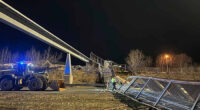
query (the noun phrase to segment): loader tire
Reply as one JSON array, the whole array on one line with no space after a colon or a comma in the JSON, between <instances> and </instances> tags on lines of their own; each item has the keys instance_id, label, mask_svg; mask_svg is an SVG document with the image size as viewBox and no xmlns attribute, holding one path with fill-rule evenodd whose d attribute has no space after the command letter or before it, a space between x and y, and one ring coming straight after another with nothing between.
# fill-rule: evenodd
<instances>
[{"instance_id":1,"label":"loader tire","mask_svg":"<svg viewBox=\"0 0 200 110\"><path fill-rule=\"evenodd\" d=\"M51 80L49 87L54 90L57 91L59 90L58 81L57 80L53 80L52 82Z\"/></svg>"},{"instance_id":2,"label":"loader tire","mask_svg":"<svg viewBox=\"0 0 200 110\"><path fill-rule=\"evenodd\" d=\"M4 80L3 78L0 84L1 86L1 90L4 91L11 91L14 87L14 83L12 79L8 78L4 78Z\"/></svg>"},{"instance_id":3,"label":"loader tire","mask_svg":"<svg viewBox=\"0 0 200 110\"><path fill-rule=\"evenodd\" d=\"M38 78L42 79L41 80L43 84L41 90L43 91L47 89L48 87L48 83L46 79L42 76Z\"/></svg>"},{"instance_id":4,"label":"loader tire","mask_svg":"<svg viewBox=\"0 0 200 110\"><path fill-rule=\"evenodd\" d=\"M34 91L36 91L41 90L41 89L43 85L43 83L41 79L39 78L34 78L30 79L30 80L28 84L28 86L29 90Z\"/></svg>"}]
</instances>

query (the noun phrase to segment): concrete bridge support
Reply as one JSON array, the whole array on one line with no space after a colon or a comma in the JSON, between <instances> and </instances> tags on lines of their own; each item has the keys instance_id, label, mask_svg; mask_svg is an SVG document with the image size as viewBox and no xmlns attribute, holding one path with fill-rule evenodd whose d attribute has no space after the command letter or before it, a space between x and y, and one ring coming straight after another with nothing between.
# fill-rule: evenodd
<instances>
[{"instance_id":1,"label":"concrete bridge support","mask_svg":"<svg viewBox=\"0 0 200 110\"><path fill-rule=\"evenodd\" d=\"M65 83L70 84L74 83L73 82L73 78L71 66L71 55L68 53L67 55L65 68L64 75L64 77Z\"/></svg>"}]
</instances>

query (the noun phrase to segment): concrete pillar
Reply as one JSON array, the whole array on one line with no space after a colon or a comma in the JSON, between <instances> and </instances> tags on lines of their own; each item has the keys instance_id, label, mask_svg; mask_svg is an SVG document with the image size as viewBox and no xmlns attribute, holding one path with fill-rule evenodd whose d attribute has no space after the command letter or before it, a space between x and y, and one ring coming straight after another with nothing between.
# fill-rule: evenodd
<instances>
[{"instance_id":1,"label":"concrete pillar","mask_svg":"<svg viewBox=\"0 0 200 110\"><path fill-rule=\"evenodd\" d=\"M65 67L64 76L65 83L70 84L74 83L73 82L73 78L71 66L71 55L69 54L67 54L66 63Z\"/></svg>"}]
</instances>

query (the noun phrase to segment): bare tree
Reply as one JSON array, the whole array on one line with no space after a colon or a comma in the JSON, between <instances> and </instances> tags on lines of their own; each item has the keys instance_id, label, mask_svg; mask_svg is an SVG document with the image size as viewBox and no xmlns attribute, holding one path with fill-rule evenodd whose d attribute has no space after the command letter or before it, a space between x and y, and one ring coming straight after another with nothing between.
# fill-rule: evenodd
<instances>
[{"instance_id":1,"label":"bare tree","mask_svg":"<svg viewBox=\"0 0 200 110\"><path fill-rule=\"evenodd\" d=\"M26 52L26 60L28 61L32 61L33 63L41 65L42 64L48 60L49 61L52 63L55 63L59 61L62 57L62 53L58 54L56 51L56 53L52 53L51 48L52 47L50 47L42 53L41 52L36 50L36 49L32 47L29 51Z\"/></svg>"},{"instance_id":2,"label":"bare tree","mask_svg":"<svg viewBox=\"0 0 200 110\"><path fill-rule=\"evenodd\" d=\"M182 53L175 56L175 63L174 63L176 67L180 68L180 72L183 72L183 68L186 67L188 67L189 63L190 65L192 61L192 58L188 56L184 53Z\"/></svg>"},{"instance_id":3,"label":"bare tree","mask_svg":"<svg viewBox=\"0 0 200 110\"><path fill-rule=\"evenodd\" d=\"M6 47L7 48L3 48L0 52L0 64L11 63L16 62L19 56L18 53L12 54L14 53L10 53L12 52Z\"/></svg>"},{"instance_id":4,"label":"bare tree","mask_svg":"<svg viewBox=\"0 0 200 110\"><path fill-rule=\"evenodd\" d=\"M11 62L13 63L17 62L17 61L19 58L19 53L12 53Z\"/></svg>"},{"instance_id":5,"label":"bare tree","mask_svg":"<svg viewBox=\"0 0 200 110\"><path fill-rule=\"evenodd\" d=\"M46 60L48 60L50 58L51 52L51 47L48 47L48 49L44 51L43 59Z\"/></svg>"},{"instance_id":6,"label":"bare tree","mask_svg":"<svg viewBox=\"0 0 200 110\"><path fill-rule=\"evenodd\" d=\"M156 66L161 68L161 70L162 72L165 64L164 57L163 59L164 54L159 54L161 55L157 56L156 61Z\"/></svg>"},{"instance_id":7,"label":"bare tree","mask_svg":"<svg viewBox=\"0 0 200 110\"><path fill-rule=\"evenodd\" d=\"M43 64L43 62L47 61L47 60L53 63L55 63L59 61L61 58L62 60L62 53L60 53L60 54L56 52L57 53L54 53L52 52L50 47L42 53L41 51L38 51L33 47L24 54L26 55L22 55L26 57L25 58L24 60L26 61L30 61L34 63L34 64L38 64L39 65ZM19 58L20 54L19 56L19 53L13 53L7 48L2 48L4 49L0 50L0 64L11 63L16 63Z\"/></svg>"},{"instance_id":8,"label":"bare tree","mask_svg":"<svg viewBox=\"0 0 200 110\"><path fill-rule=\"evenodd\" d=\"M145 61L146 63L145 56L142 52L143 51L141 51L137 49L138 50L131 50L127 58L126 57L126 61L128 65L131 72L136 72L140 70L141 70L141 68L145 67Z\"/></svg>"},{"instance_id":9,"label":"bare tree","mask_svg":"<svg viewBox=\"0 0 200 110\"><path fill-rule=\"evenodd\" d=\"M9 48L5 48L1 50L0 55L1 55L0 58L0 63L2 64L10 62L9 61L10 56L11 58L11 52L7 49Z\"/></svg>"},{"instance_id":10,"label":"bare tree","mask_svg":"<svg viewBox=\"0 0 200 110\"><path fill-rule=\"evenodd\" d=\"M61 59L62 59L63 56L62 53L57 53L57 52L53 54L51 50L51 47L48 48L48 49L44 51L43 60L46 61L48 60L49 61L53 63L55 63L59 61Z\"/></svg>"},{"instance_id":11,"label":"bare tree","mask_svg":"<svg viewBox=\"0 0 200 110\"><path fill-rule=\"evenodd\" d=\"M25 60L28 61L30 61L34 63L35 64L41 64L42 58L42 56L40 52L38 51L33 47L31 49L26 52Z\"/></svg>"},{"instance_id":12,"label":"bare tree","mask_svg":"<svg viewBox=\"0 0 200 110\"><path fill-rule=\"evenodd\" d=\"M149 67L152 66L153 59L151 58L153 57L147 56L145 59L145 67Z\"/></svg>"}]
</instances>

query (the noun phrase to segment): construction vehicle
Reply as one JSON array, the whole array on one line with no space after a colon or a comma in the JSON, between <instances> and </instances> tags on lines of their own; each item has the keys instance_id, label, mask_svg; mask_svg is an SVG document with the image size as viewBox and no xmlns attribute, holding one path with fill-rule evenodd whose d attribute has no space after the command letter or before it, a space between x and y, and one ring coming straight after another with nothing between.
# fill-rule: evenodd
<instances>
[{"instance_id":1,"label":"construction vehicle","mask_svg":"<svg viewBox=\"0 0 200 110\"><path fill-rule=\"evenodd\" d=\"M19 62L14 65L13 67L13 64L11 69L0 70L0 89L3 91L19 90L23 88L23 87L27 87L32 91L42 91L47 89L47 87L51 87L54 90L59 90L60 82L59 84L57 80L50 81L48 78L48 73L45 72L45 70L44 68L42 72L36 72L33 66L33 64L29 63Z\"/></svg>"}]
</instances>

